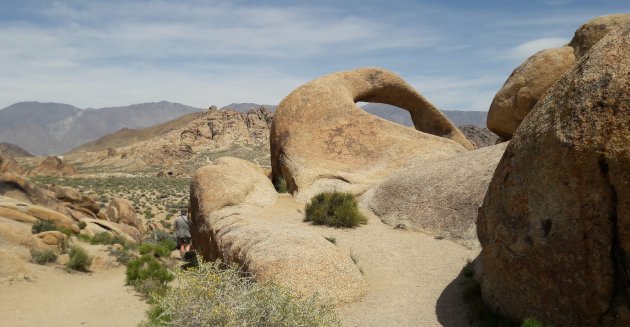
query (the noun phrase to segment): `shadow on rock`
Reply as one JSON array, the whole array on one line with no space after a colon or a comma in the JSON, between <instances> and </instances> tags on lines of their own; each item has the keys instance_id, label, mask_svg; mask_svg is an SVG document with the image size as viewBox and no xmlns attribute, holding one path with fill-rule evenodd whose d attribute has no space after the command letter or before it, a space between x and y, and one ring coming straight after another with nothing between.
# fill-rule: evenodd
<instances>
[{"instance_id":1,"label":"shadow on rock","mask_svg":"<svg viewBox=\"0 0 630 327\"><path fill-rule=\"evenodd\" d=\"M470 316L467 304L464 300L464 293L466 289L470 284L473 272L472 267L477 260L476 258L472 264L463 266L457 277L443 290L436 303L436 315L441 325L449 327L471 326Z\"/></svg>"}]
</instances>

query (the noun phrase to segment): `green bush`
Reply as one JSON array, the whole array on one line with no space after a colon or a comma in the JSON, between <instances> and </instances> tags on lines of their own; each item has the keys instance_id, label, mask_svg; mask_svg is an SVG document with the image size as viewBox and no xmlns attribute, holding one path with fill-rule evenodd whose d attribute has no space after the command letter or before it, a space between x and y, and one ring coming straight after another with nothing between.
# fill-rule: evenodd
<instances>
[{"instance_id":1,"label":"green bush","mask_svg":"<svg viewBox=\"0 0 630 327\"><path fill-rule=\"evenodd\" d=\"M156 257L170 257L171 251L170 244L164 244L168 241L162 241L165 243L159 242L161 243L145 243L141 244L138 248L140 255L148 255L146 254L152 255Z\"/></svg>"},{"instance_id":2,"label":"green bush","mask_svg":"<svg viewBox=\"0 0 630 327\"><path fill-rule=\"evenodd\" d=\"M79 229L83 229L87 227L87 223L83 221L80 221L78 224Z\"/></svg>"},{"instance_id":3,"label":"green bush","mask_svg":"<svg viewBox=\"0 0 630 327\"><path fill-rule=\"evenodd\" d=\"M76 246L70 247L69 256L69 262L65 265L69 268L74 270L87 272L92 262L92 259L83 248Z\"/></svg>"},{"instance_id":4,"label":"green bush","mask_svg":"<svg viewBox=\"0 0 630 327\"><path fill-rule=\"evenodd\" d=\"M184 270L177 272L177 283L163 294L156 296L148 314L149 321L145 326L312 326L342 326L332 306L323 304L315 297L305 298L299 297L279 285L254 283L251 278L245 277L235 265L227 267L219 262L206 262L193 269Z\"/></svg>"},{"instance_id":5,"label":"green bush","mask_svg":"<svg viewBox=\"0 0 630 327\"><path fill-rule=\"evenodd\" d=\"M273 184L275 188L278 193L286 193L288 192L288 188L286 182L286 180L281 176L275 180Z\"/></svg>"},{"instance_id":6,"label":"green bush","mask_svg":"<svg viewBox=\"0 0 630 327\"><path fill-rule=\"evenodd\" d=\"M108 232L103 232L95 235L90 239L90 243L93 244L111 245L116 244L120 244L124 246L126 244L125 239L118 235L113 235Z\"/></svg>"},{"instance_id":7,"label":"green bush","mask_svg":"<svg viewBox=\"0 0 630 327\"><path fill-rule=\"evenodd\" d=\"M58 229L57 225L52 222L40 220L39 220L32 225L32 234L36 234L47 231L54 231L58 230Z\"/></svg>"},{"instance_id":8,"label":"green bush","mask_svg":"<svg viewBox=\"0 0 630 327\"><path fill-rule=\"evenodd\" d=\"M48 249L44 249L42 250L33 250L31 251L31 255L33 262L34 262L41 265L49 263L54 262L57 260L57 254L52 250Z\"/></svg>"},{"instance_id":9,"label":"green bush","mask_svg":"<svg viewBox=\"0 0 630 327\"><path fill-rule=\"evenodd\" d=\"M154 293L158 293L164 290L166 284L174 278L174 275L167 270L156 258L150 255L142 255L141 257L130 261L127 263L126 278L127 284L134 286L138 292L147 295Z\"/></svg>"},{"instance_id":10,"label":"green bush","mask_svg":"<svg viewBox=\"0 0 630 327\"><path fill-rule=\"evenodd\" d=\"M367 223L367 218L359 212L357 202L354 196L350 193L332 192L324 192L313 197L306 207L306 212L304 221L311 222L316 225L327 225L333 227L353 227Z\"/></svg>"}]
</instances>

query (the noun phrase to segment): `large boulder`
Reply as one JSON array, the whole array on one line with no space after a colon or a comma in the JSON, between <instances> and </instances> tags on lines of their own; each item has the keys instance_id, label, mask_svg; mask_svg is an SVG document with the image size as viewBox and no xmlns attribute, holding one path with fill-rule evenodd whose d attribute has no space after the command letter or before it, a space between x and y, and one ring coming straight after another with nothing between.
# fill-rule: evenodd
<instances>
[{"instance_id":1,"label":"large boulder","mask_svg":"<svg viewBox=\"0 0 630 327\"><path fill-rule=\"evenodd\" d=\"M471 248L479 248L476 233L476 222L477 212L498 163L508 143L501 144L472 151L459 156L441 161L428 162L418 161L395 173L366 193L362 200L382 221L392 226L398 226L402 224L407 228L446 238Z\"/></svg>"},{"instance_id":2,"label":"large boulder","mask_svg":"<svg viewBox=\"0 0 630 327\"><path fill-rule=\"evenodd\" d=\"M589 21L576 30L575 34L569 45L575 49L576 56L581 57L587 53L590 49L593 46L608 33L612 30L620 27L621 26L630 24L630 14L614 14L610 15L600 16Z\"/></svg>"},{"instance_id":3,"label":"large boulder","mask_svg":"<svg viewBox=\"0 0 630 327\"><path fill-rule=\"evenodd\" d=\"M65 176L72 176L77 174L77 170L71 165L65 162L60 158L56 156L48 156L28 174L32 176L56 176L60 177Z\"/></svg>"},{"instance_id":4,"label":"large boulder","mask_svg":"<svg viewBox=\"0 0 630 327\"><path fill-rule=\"evenodd\" d=\"M559 80L526 118L515 134L497 168L477 218L478 234L482 249L480 256L482 270L481 287L484 301L501 313L520 319L532 316L556 326L630 326L630 263L627 259L630 251L630 149L630 27L610 32L601 40L566 74Z\"/></svg>"},{"instance_id":5,"label":"large boulder","mask_svg":"<svg viewBox=\"0 0 630 327\"><path fill-rule=\"evenodd\" d=\"M336 189L360 194L394 171L403 167L415 159L435 160L447 158L474 148L463 134L434 106L398 76L391 72L377 68L364 68L335 73L318 78L298 88L280 102L271 129L271 160L274 181L284 177L290 192L300 201L305 201L320 191ZM367 113L356 105L358 101L387 103L408 110L411 114L416 130L388 121Z\"/></svg>"},{"instance_id":6,"label":"large boulder","mask_svg":"<svg viewBox=\"0 0 630 327\"><path fill-rule=\"evenodd\" d=\"M38 245L39 249L48 249L53 251L57 253L57 254L61 253L64 249L66 240L66 235L59 231L46 231L33 235L33 239L35 240Z\"/></svg>"},{"instance_id":7,"label":"large boulder","mask_svg":"<svg viewBox=\"0 0 630 327\"><path fill-rule=\"evenodd\" d=\"M105 212L108 220L117 223L126 224L130 226L136 227L138 230L142 230L142 225L136 214L133 203L125 199L119 198L112 198L108 204L108 206Z\"/></svg>"},{"instance_id":8,"label":"large boulder","mask_svg":"<svg viewBox=\"0 0 630 327\"><path fill-rule=\"evenodd\" d=\"M335 246L318 235L289 225L269 223L259 217L262 210L274 203L277 195L271 182L260 168L244 160L233 158L220 158L214 165L204 166L195 172L191 186L192 234L194 242L206 260L221 260L241 265L260 282L272 281L281 284L302 295L309 296L316 293L325 300L335 303L354 302L366 293L366 284L356 265Z\"/></svg>"},{"instance_id":9,"label":"large boulder","mask_svg":"<svg viewBox=\"0 0 630 327\"><path fill-rule=\"evenodd\" d=\"M510 139L524 118L545 94L548 88L554 84L575 62L574 48L566 47L543 50L530 57L517 68L513 72L495 96L490 107L487 118L487 127L502 138Z\"/></svg>"}]
</instances>

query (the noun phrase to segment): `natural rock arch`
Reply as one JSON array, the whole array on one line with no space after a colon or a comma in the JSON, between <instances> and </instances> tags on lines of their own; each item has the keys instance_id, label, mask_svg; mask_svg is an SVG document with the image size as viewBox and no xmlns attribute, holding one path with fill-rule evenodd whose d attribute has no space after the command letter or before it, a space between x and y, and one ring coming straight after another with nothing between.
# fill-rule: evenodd
<instances>
[{"instance_id":1,"label":"natural rock arch","mask_svg":"<svg viewBox=\"0 0 630 327\"><path fill-rule=\"evenodd\" d=\"M314 80L296 89L279 104L271 130L271 159L274 181L283 176L290 191L295 193L299 188L302 195L297 197L300 201L318 190L334 188L355 193L361 193L391 172L404 166L414 159L444 159L473 148L471 144L459 130L433 105L396 74L380 68L362 68L356 70L333 73ZM357 106L355 102L372 102L390 104L409 111L416 130L393 123L367 113Z\"/></svg>"}]
</instances>

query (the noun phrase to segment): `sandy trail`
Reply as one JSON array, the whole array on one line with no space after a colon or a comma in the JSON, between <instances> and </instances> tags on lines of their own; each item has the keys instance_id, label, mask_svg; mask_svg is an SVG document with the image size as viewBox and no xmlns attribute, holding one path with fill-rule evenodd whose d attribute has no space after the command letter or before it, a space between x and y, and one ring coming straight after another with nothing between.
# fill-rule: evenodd
<instances>
[{"instance_id":1,"label":"sandy trail","mask_svg":"<svg viewBox=\"0 0 630 327\"><path fill-rule=\"evenodd\" d=\"M334 237L338 246L345 252L354 257L361 268L368 283L369 293L359 302L340 308L339 312L345 326L469 326L463 301L460 272L465 265L467 259L474 259L479 253L447 240L437 240L432 236L422 233L396 229L383 223L374 215L367 213L369 220L368 224L354 229L339 229L315 226L302 222L304 205L295 202L290 195L281 194L274 206L261 212L260 219L298 225L309 229L325 237Z\"/></svg>"},{"instance_id":2,"label":"sandy trail","mask_svg":"<svg viewBox=\"0 0 630 327\"><path fill-rule=\"evenodd\" d=\"M125 268L121 267L90 273L75 273L71 274L58 267L32 265L31 270L36 277L34 281L27 281L0 285L0 326L24 327L31 326L105 326L109 327L122 326L136 326L145 318L148 305L129 287L125 286Z\"/></svg>"}]
</instances>

